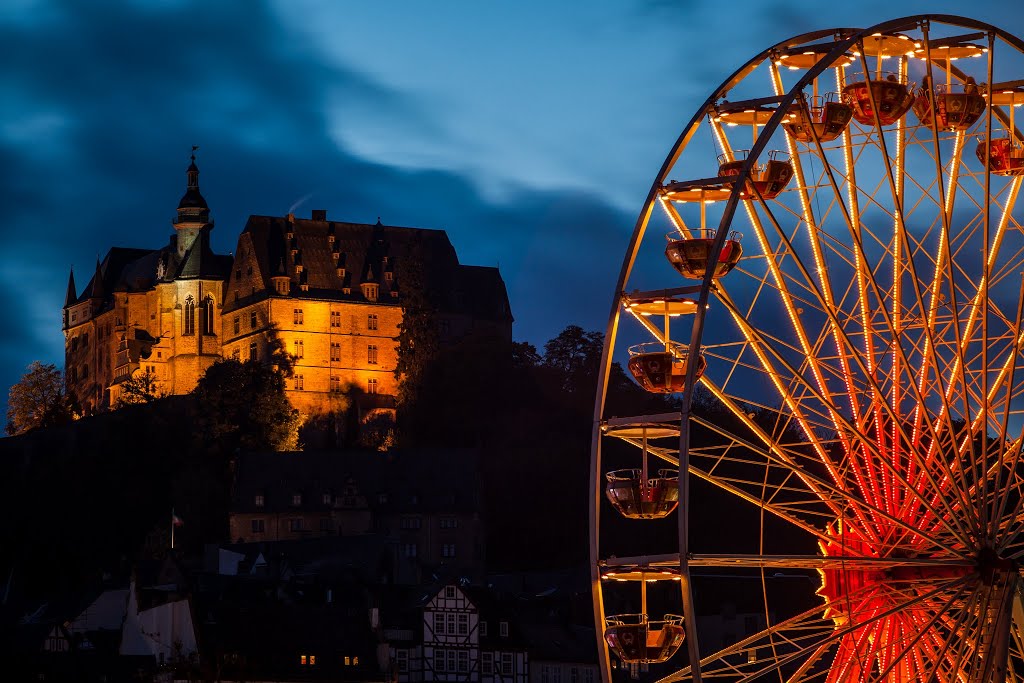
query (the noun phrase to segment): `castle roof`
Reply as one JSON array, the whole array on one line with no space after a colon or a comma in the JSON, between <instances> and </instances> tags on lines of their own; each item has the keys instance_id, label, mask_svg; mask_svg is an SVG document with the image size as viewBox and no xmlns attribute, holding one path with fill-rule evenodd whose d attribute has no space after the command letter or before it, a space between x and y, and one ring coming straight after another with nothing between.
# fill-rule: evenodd
<instances>
[{"instance_id":1,"label":"castle roof","mask_svg":"<svg viewBox=\"0 0 1024 683\"><path fill-rule=\"evenodd\" d=\"M292 295L317 299L368 301L359 285L373 283L379 285L378 300L385 303L401 303L400 263L412 257L422 259L428 294L442 312L465 313L480 319L512 322L507 293L497 268L461 265L446 233L442 230L358 223L252 215L239 239L238 253L250 252L258 266L260 278L268 290L272 276L285 274L293 281ZM245 306L252 291L238 283L229 282L228 292L234 287L239 296L237 305L228 295L229 306Z\"/></svg>"},{"instance_id":2,"label":"castle roof","mask_svg":"<svg viewBox=\"0 0 1024 683\"><path fill-rule=\"evenodd\" d=\"M210 227L208 226L201 230L199 235L185 255L175 275L175 279L204 279L227 280L233 260L232 256L215 254L209 246Z\"/></svg>"}]
</instances>

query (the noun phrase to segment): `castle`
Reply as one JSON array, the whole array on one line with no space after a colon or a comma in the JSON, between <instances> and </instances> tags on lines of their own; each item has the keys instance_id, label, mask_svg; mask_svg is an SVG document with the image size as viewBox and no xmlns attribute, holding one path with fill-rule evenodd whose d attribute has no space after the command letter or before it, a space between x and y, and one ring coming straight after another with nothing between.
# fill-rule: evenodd
<instances>
[{"instance_id":1,"label":"castle","mask_svg":"<svg viewBox=\"0 0 1024 683\"><path fill-rule=\"evenodd\" d=\"M169 243L158 250L111 247L80 295L71 272L63 312L66 381L85 413L115 406L124 381L147 372L162 394L184 394L192 390L207 368L222 358L268 361L275 344L292 357L293 367L285 386L290 403L306 415L334 412L342 394L359 395L362 414L393 407L398 381L394 375L404 292L397 268L405 259L421 259L429 297L436 311L442 345L475 337L488 343L510 345L512 317L504 284L496 268L461 265L445 231L330 221L323 210L313 210L311 218L250 216L238 240L234 256L213 253L209 242L214 223L199 186L199 171L193 154L187 173L187 188L178 206Z\"/></svg>"}]
</instances>

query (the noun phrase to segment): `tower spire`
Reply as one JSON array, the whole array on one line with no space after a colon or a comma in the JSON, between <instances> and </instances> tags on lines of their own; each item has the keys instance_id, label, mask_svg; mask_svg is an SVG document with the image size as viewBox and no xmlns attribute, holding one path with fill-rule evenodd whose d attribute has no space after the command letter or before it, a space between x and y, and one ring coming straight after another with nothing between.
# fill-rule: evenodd
<instances>
[{"instance_id":1,"label":"tower spire","mask_svg":"<svg viewBox=\"0 0 1024 683\"><path fill-rule=\"evenodd\" d=\"M192 152L190 156L190 164L187 169L187 188L178 205L174 226L177 233L177 250L179 258L184 258L185 254L191 247L202 230L212 226L210 219L208 206L200 191L199 184L199 170L196 164L195 152L199 149L198 145L192 145Z\"/></svg>"},{"instance_id":2,"label":"tower spire","mask_svg":"<svg viewBox=\"0 0 1024 683\"><path fill-rule=\"evenodd\" d=\"M77 300L77 292L74 277L73 266L72 266L69 273L69 277L64 307L66 308L74 304Z\"/></svg>"}]
</instances>

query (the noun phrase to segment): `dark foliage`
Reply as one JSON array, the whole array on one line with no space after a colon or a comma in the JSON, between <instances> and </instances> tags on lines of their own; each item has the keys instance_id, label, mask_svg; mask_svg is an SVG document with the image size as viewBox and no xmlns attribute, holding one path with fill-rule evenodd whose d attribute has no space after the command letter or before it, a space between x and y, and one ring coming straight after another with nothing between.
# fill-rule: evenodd
<instances>
[{"instance_id":1,"label":"dark foliage","mask_svg":"<svg viewBox=\"0 0 1024 683\"><path fill-rule=\"evenodd\" d=\"M224 360L213 364L200 380L192 394L196 399L198 410L197 428L199 435L206 447L215 446L222 454L232 454L238 450L294 450L297 446L298 413L289 404L284 393L284 382L282 374L271 367L255 361L240 362L233 360Z\"/></svg>"},{"instance_id":2,"label":"dark foliage","mask_svg":"<svg viewBox=\"0 0 1024 683\"><path fill-rule=\"evenodd\" d=\"M36 361L29 365L25 374L9 391L6 433L10 435L22 434L30 430L42 427L50 427L66 423L74 418L77 408L72 397L68 394L63 373L52 364L44 364Z\"/></svg>"}]
</instances>

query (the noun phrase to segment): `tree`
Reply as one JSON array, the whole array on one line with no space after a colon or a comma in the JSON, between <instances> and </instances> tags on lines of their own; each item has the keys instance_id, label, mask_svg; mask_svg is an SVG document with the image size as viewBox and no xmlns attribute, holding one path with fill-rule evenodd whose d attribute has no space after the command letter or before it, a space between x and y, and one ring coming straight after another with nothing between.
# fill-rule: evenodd
<instances>
[{"instance_id":1,"label":"tree","mask_svg":"<svg viewBox=\"0 0 1024 683\"><path fill-rule=\"evenodd\" d=\"M118 397L115 403L115 409L120 409L132 405L146 404L162 397L166 394L160 390L155 373L148 369L143 372L134 375L120 384Z\"/></svg>"},{"instance_id":2,"label":"tree","mask_svg":"<svg viewBox=\"0 0 1024 683\"><path fill-rule=\"evenodd\" d=\"M298 430L300 422L298 411L292 408L285 394L284 379L280 372L257 361L240 362L226 359L213 364L199 381L192 394L197 399L198 419L202 438L220 444L222 452L232 453L235 449L288 451L298 449Z\"/></svg>"},{"instance_id":3,"label":"tree","mask_svg":"<svg viewBox=\"0 0 1024 683\"><path fill-rule=\"evenodd\" d=\"M402 297L402 321L399 326L397 360L394 373L399 382L396 400L398 407L400 425L416 421L414 415L427 375L440 352L440 346L437 313L428 285L421 249L413 245L406 258L399 260L395 266Z\"/></svg>"},{"instance_id":4,"label":"tree","mask_svg":"<svg viewBox=\"0 0 1024 683\"><path fill-rule=\"evenodd\" d=\"M36 361L28 366L27 371L19 381L10 388L9 393L6 433L10 435L17 435L39 427L48 427L68 422L76 417L76 407L74 399L68 393L63 373L52 364L44 364Z\"/></svg>"}]
</instances>

